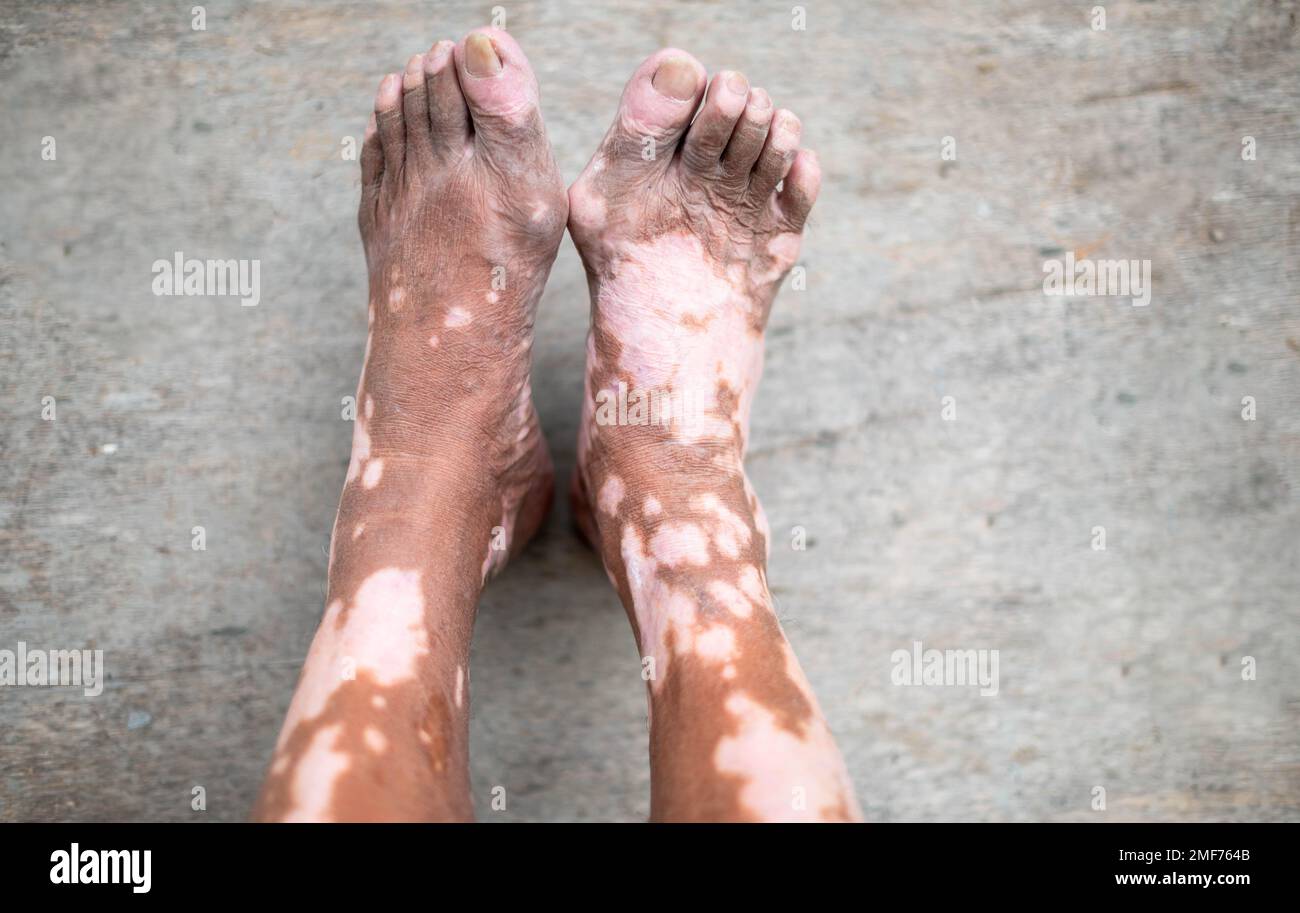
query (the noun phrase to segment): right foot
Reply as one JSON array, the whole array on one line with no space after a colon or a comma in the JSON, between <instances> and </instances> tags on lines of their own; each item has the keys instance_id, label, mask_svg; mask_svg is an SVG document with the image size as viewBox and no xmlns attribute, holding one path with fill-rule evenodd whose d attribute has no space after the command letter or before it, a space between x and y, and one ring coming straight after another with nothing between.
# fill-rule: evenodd
<instances>
[{"instance_id":1,"label":"right foot","mask_svg":"<svg viewBox=\"0 0 1300 913\"><path fill-rule=\"evenodd\" d=\"M799 150L800 122L736 72L715 75L701 111L691 122L705 88L704 67L683 51L660 50L639 67L624 91L616 121L570 193L570 231L584 263L593 302L584 403L572 495L579 527L600 552L632 620L649 680L653 816L662 819L853 819L859 815L846 771L814 697L776 619L765 579L769 532L742 466L750 407L761 372L764 326L778 286L797 258L801 231L819 187L820 173L813 153ZM634 409L638 394L690 413L638 424Z\"/></svg>"},{"instance_id":2,"label":"right foot","mask_svg":"<svg viewBox=\"0 0 1300 913\"><path fill-rule=\"evenodd\" d=\"M470 817L468 750L469 639L482 582L525 544L543 520L553 494L551 461L531 402L529 379L534 312L566 224L567 200L539 115L537 82L519 46L504 31L480 29L458 44L443 40L382 81L361 156L362 192L359 221L370 279L370 331L358 392L352 455L331 541L327 608L303 669L258 807L259 817L280 820L424 819L457 820Z\"/></svg>"},{"instance_id":3,"label":"right foot","mask_svg":"<svg viewBox=\"0 0 1300 913\"><path fill-rule=\"evenodd\" d=\"M409 59L404 74L390 74L381 82L362 154L362 196L359 219L370 277L370 342L358 393L359 412L345 496L387 509L395 498L384 491L455 459L453 470L479 498L492 523L474 522L465 542L483 560L483 576L495 571L530 538L543 518L553 490L551 462L531 400L530 371L535 311L564 230L568 205L541 118L536 80L521 49L505 31L481 28L457 44L446 40Z\"/></svg>"}]
</instances>

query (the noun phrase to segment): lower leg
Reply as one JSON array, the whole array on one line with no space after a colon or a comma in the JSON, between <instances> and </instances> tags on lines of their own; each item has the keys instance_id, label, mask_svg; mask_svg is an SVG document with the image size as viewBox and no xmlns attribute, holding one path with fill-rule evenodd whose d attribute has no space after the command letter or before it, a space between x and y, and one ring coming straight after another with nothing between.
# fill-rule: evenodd
<instances>
[{"instance_id":1,"label":"lower leg","mask_svg":"<svg viewBox=\"0 0 1300 913\"><path fill-rule=\"evenodd\" d=\"M658 441L661 458L646 464L643 445L634 446L635 462L606 451L587 465L586 479L600 479L592 514L598 545L634 625L649 693L653 820L855 820L859 814L843 762L809 684L775 616L766 578L766 529L741 472L691 471L693 459L670 442ZM664 475L661 467L677 463L686 471Z\"/></svg>"},{"instance_id":2,"label":"lower leg","mask_svg":"<svg viewBox=\"0 0 1300 913\"><path fill-rule=\"evenodd\" d=\"M427 522L411 522L367 508L346 490L336 522L327 609L314 639L282 731L256 813L261 820L466 820L472 817L468 771L469 641L481 577L475 560L455 557L467 554L463 543L450 542L437 531L459 527L458 509L432 501L417 482L401 493L409 501L430 504Z\"/></svg>"},{"instance_id":3,"label":"lower leg","mask_svg":"<svg viewBox=\"0 0 1300 913\"><path fill-rule=\"evenodd\" d=\"M369 334L358 392L352 455L332 539L327 606L282 730L256 813L267 820L463 820L471 817L468 766L468 654L475 609L482 586L538 529L550 505L554 474L530 395L531 343L536 308L563 230L567 204L542 123L535 78L521 49L506 32L481 28L457 44L443 40L382 81L361 155L362 191L359 220L370 280Z\"/></svg>"},{"instance_id":4,"label":"lower leg","mask_svg":"<svg viewBox=\"0 0 1300 913\"><path fill-rule=\"evenodd\" d=\"M776 620L766 580L767 529L742 468L749 414L762 368L764 327L779 284L797 258L802 228L820 185L816 156L798 148L801 123L738 73L718 73L707 86L702 65L681 51L666 49L648 58L628 82L616 120L587 168L570 191L570 230L587 271L593 303L575 493L578 521L600 552L636 630L649 687L653 817L678 820L844 820L859 817L844 764L802 670Z\"/></svg>"}]
</instances>

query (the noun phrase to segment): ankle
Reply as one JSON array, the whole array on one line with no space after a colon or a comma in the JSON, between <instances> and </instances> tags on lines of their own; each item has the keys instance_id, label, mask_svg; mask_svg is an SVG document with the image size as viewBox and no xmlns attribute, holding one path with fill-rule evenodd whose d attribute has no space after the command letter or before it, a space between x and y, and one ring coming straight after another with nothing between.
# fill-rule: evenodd
<instances>
[{"instance_id":1,"label":"ankle","mask_svg":"<svg viewBox=\"0 0 1300 913\"><path fill-rule=\"evenodd\" d=\"M769 606L766 584L768 532L759 504L741 468L723 469L709 459L666 462L644 453L639 460L608 460L582 478L598 537L597 546L608 569L617 577L630 614L654 628L656 621L650 614L675 604L676 597L683 596L702 612L749 613Z\"/></svg>"}]
</instances>

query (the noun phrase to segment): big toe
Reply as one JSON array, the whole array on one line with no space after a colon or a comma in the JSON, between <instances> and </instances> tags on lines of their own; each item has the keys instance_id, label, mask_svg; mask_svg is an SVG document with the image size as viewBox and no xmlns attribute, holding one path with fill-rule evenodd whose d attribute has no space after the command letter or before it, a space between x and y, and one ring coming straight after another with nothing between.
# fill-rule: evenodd
<instances>
[{"instance_id":1,"label":"big toe","mask_svg":"<svg viewBox=\"0 0 1300 913\"><path fill-rule=\"evenodd\" d=\"M666 47L647 58L632 75L623 92L617 117L605 141L604 150L607 158L618 161L644 162L666 162L672 159L672 148L686 130L699 103L705 84L706 69L689 53Z\"/></svg>"},{"instance_id":2,"label":"big toe","mask_svg":"<svg viewBox=\"0 0 1300 913\"><path fill-rule=\"evenodd\" d=\"M523 51L510 35L499 29L483 28L470 33L455 48L454 55L460 86L471 117L476 142L491 149L506 150L545 141L539 109L539 94L536 78Z\"/></svg>"}]
</instances>

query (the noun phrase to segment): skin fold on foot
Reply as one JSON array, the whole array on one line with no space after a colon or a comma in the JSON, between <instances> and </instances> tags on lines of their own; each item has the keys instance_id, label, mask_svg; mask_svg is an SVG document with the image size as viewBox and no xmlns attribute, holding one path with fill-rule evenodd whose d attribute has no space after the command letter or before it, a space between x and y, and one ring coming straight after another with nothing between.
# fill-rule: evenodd
<instances>
[{"instance_id":1,"label":"skin fold on foot","mask_svg":"<svg viewBox=\"0 0 1300 913\"><path fill-rule=\"evenodd\" d=\"M369 277L369 332L359 386L352 452L331 542L327 606L290 707L255 815L264 820L464 820L472 817L468 770L468 653L475 608L484 581L520 550L542 522L553 495L552 465L531 399L530 375L534 314L567 221L567 198L543 128L536 79L518 43L502 31L484 28L457 43L442 40L381 82L361 155L360 227Z\"/></svg>"},{"instance_id":2,"label":"skin fold on foot","mask_svg":"<svg viewBox=\"0 0 1300 913\"><path fill-rule=\"evenodd\" d=\"M801 233L820 186L820 170L814 153L800 149L801 121L738 73L723 71L707 81L704 68L686 52L666 48L647 59L633 74L603 143L570 191L569 229L585 266L592 302L584 403L571 496L579 528L600 554L633 624L648 685L653 818L665 820L854 820L860 816L840 754L774 612L765 574L770 533L743 468L750 409L762 369L764 330L777 288L798 257Z\"/></svg>"}]
</instances>

